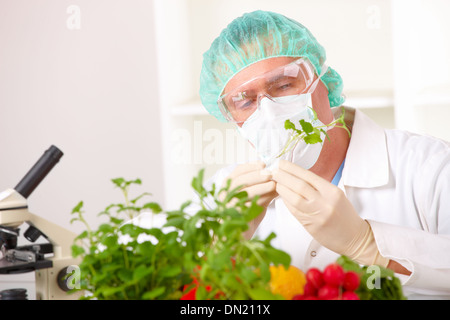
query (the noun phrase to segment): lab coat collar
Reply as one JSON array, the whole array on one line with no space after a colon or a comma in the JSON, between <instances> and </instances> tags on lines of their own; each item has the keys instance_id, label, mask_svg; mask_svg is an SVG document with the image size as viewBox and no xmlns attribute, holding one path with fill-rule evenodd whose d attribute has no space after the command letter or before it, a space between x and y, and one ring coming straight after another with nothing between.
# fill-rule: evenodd
<instances>
[{"instance_id":1,"label":"lab coat collar","mask_svg":"<svg viewBox=\"0 0 450 320\"><path fill-rule=\"evenodd\" d=\"M389 169L386 136L383 128L378 125L362 112L356 109L345 107L346 117L346 122L351 127L352 134L345 161L345 165L342 173L341 184L345 186L365 188L371 188L386 185L389 181Z\"/></svg>"}]
</instances>

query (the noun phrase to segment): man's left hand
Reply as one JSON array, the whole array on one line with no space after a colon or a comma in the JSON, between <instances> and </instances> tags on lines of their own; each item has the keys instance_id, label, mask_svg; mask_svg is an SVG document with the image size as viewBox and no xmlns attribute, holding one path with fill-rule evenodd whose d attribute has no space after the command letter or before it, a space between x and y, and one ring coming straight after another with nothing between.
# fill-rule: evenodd
<instances>
[{"instance_id":1,"label":"man's left hand","mask_svg":"<svg viewBox=\"0 0 450 320\"><path fill-rule=\"evenodd\" d=\"M288 161L280 160L279 168L273 171L273 180L277 183L276 190L283 200L288 209L314 238L321 244L334 252L345 255L363 264L374 264L387 265L388 261L379 254L369 223L360 217L342 190L314 173Z\"/></svg>"}]
</instances>

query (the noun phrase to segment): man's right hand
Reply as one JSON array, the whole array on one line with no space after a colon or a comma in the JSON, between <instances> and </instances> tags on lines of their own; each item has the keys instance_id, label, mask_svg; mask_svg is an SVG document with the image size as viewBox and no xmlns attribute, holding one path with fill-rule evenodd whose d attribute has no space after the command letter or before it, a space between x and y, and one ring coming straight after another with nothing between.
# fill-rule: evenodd
<instances>
[{"instance_id":1,"label":"man's right hand","mask_svg":"<svg viewBox=\"0 0 450 320\"><path fill-rule=\"evenodd\" d=\"M244 234L247 239L251 238L256 229L264 217L267 207L274 198L278 196L276 189L276 183L272 179L271 171L265 170L265 164L260 161L238 165L226 180L231 179L230 190L242 185L241 190L247 192L250 200L256 196L260 196L256 203L265 209L263 213L262 213L250 223L249 228Z\"/></svg>"}]
</instances>

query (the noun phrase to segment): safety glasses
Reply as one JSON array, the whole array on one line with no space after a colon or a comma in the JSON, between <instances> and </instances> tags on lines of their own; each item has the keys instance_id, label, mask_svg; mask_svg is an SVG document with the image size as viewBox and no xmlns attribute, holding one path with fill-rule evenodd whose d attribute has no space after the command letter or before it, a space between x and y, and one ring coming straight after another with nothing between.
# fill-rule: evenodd
<instances>
[{"instance_id":1,"label":"safety glasses","mask_svg":"<svg viewBox=\"0 0 450 320\"><path fill-rule=\"evenodd\" d=\"M223 95L218 100L219 108L228 122L243 123L258 109L260 99L266 97L275 101L289 101L284 97L295 96L312 92L321 76L325 73L327 67L322 68L322 74L315 79L315 69L311 63L303 58L300 58L288 64L282 66L258 76L242 84Z\"/></svg>"}]
</instances>

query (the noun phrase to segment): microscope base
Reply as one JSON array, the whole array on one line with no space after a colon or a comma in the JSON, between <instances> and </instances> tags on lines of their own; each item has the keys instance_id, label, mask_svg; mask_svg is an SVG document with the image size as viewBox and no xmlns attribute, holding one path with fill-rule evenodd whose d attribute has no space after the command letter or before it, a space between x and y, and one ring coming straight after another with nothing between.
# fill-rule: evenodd
<instances>
[{"instance_id":1,"label":"microscope base","mask_svg":"<svg viewBox=\"0 0 450 320\"><path fill-rule=\"evenodd\" d=\"M67 276L66 280L70 289L76 289L79 281L80 281L80 273L78 265L80 261L70 257L65 258L52 258L53 267L44 269L36 270L36 300L74 300L79 299L82 295L84 291L78 291L73 293L69 293L60 288L58 283L61 276ZM60 274L61 270L64 270L67 266L67 273L62 275Z\"/></svg>"}]
</instances>

